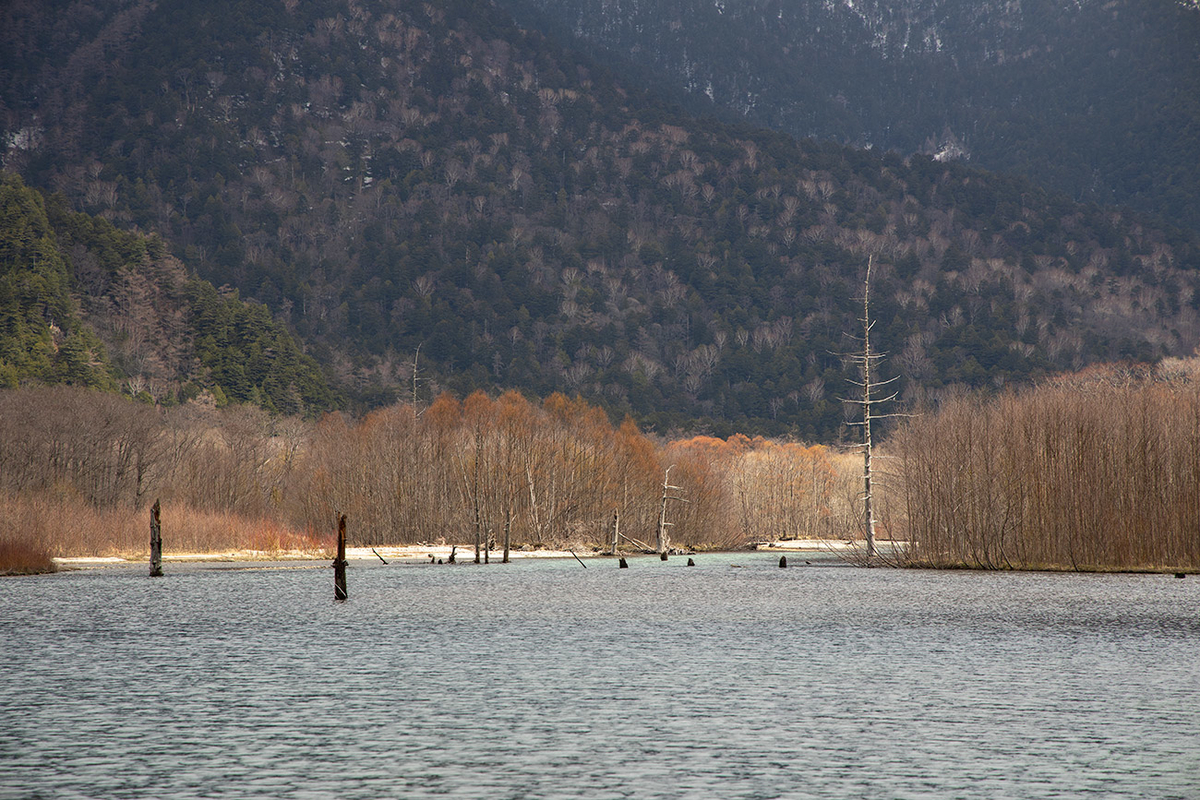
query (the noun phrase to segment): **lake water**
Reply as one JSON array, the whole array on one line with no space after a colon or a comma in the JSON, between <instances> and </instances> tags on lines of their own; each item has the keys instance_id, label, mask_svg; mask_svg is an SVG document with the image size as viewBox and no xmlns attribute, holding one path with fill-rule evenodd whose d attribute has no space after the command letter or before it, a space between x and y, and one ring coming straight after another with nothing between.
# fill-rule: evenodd
<instances>
[{"instance_id":1,"label":"lake water","mask_svg":"<svg viewBox=\"0 0 1200 800\"><path fill-rule=\"evenodd\" d=\"M351 563L348 603L334 603L330 568L167 565L167 577L151 580L142 565L0 580L0 797L7 798L882 798L1200 798L1200 577L1012 574L861 569L792 554L792 569L777 569L777 555L700 555L692 569L682 560L632 559L626 571L610 560L525 561L485 566Z\"/></svg>"}]
</instances>

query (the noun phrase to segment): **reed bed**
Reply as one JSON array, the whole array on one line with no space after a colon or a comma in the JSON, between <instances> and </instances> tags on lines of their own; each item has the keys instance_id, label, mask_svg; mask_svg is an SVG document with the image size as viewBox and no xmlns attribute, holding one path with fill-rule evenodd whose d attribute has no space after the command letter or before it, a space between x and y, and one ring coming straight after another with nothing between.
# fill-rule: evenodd
<instances>
[{"instance_id":1,"label":"reed bed","mask_svg":"<svg viewBox=\"0 0 1200 800\"><path fill-rule=\"evenodd\" d=\"M0 493L0 529L9 532L0 542L0 574L17 571L15 565L39 552L48 560L57 557L118 557L132 559L148 558L149 552L149 509L100 508L74 497L33 493L16 495ZM206 511L179 505L168 505L161 511L164 549L168 557L181 554L255 551L269 557L294 553L303 553L324 558L331 552L332 537L290 527L273 519L248 517L234 513Z\"/></svg>"},{"instance_id":2,"label":"reed bed","mask_svg":"<svg viewBox=\"0 0 1200 800\"><path fill-rule=\"evenodd\" d=\"M57 565L47 550L38 543L28 538L6 535L0 538L0 575L21 575L51 573L57 571Z\"/></svg>"}]
</instances>

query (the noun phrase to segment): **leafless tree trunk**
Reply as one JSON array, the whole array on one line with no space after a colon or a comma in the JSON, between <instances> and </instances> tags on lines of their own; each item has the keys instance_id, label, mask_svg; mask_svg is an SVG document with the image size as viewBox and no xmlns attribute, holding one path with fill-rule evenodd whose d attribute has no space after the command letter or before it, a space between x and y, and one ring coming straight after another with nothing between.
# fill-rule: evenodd
<instances>
[{"instance_id":1,"label":"leafless tree trunk","mask_svg":"<svg viewBox=\"0 0 1200 800\"><path fill-rule=\"evenodd\" d=\"M665 561L668 557L669 539L667 528L675 523L667 522L666 518L667 504L668 500L684 500L669 493L674 490L680 490L682 487L670 485L669 480L669 474L674 465L670 465L666 470L664 476L656 545L661 559Z\"/></svg>"},{"instance_id":2,"label":"leafless tree trunk","mask_svg":"<svg viewBox=\"0 0 1200 800\"><path fill-rule=\"evenodd\" d=\"M512 517L513 516L511 498L510 502L506 509L506 514L504 528L504 542L502 563L510 563L510 541Z\"/></svg>"},{"instance_id":3,"label":"leafless tree trunk","mask_svg":"<svg viewBox=\"0 0 1200 800\"><path fill-rule=\"evenodd\" d=\"M865 539L865 555L868 564L876 558L874 499L873 488L873 447L871 422L889 415L874 414L874 408L880 404L894 400L897 394L881 398L875 396L876 390L893 382L896 378L880 381L873 380L873 367L882 355L871 351L870 334L874 323L870 317L869 294L873 255L868 260L864 285L862 325L863 329L863 348L861 354L852 356L852 361L859 364L863 380L859 385L862 391L861 398L853 401L862 405L862 424L863 476L863 514L862 521Z\"/></svg>"}]
</instances>

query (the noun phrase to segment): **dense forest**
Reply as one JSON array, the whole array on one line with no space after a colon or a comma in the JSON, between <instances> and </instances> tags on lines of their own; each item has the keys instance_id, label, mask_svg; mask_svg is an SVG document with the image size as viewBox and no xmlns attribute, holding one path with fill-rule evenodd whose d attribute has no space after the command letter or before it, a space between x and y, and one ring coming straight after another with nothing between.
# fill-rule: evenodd
<instances>
[{"instance_id":1,"label":"dense forest","mask_svg":"<svg viewBox=\"0 0 1200 800\"><path fill-rule=\"evenodd\" d=\"M962 159L994 171L1022 174L1082 201L1128 205L1200 230L1200 201L1196 194L1200 166L1200 7L1175 0L969 0L953 3L930 0L857 0L850 2L755 0L502 0L524 21L591 49L600 59L667 91L691 109L739 117L801 137L810 136L878 149Z\"/></svg>"},{"instance_id":2,"label":"dense forest","mask_svg":"<svg viewBox=\"0 0 1200 800\"><path fill-rule=\"evenodd\" d=\"M109 345L112 380L147 387L178 384L175 397L200 389L286 413L332 407L338 402L306 358L316 359L356 413L404 399L426 404L441 391L579 395L619 421L629 413L646 429L728 436L741 431L834 442L850 435L840 397L854 372L847 362L867 258L876 259L876 341L908 401L919 402L967 388L993 388L1100 361L1188 354L1197 345L1197 236L1119 210L1079 204L1022 179L996 176L922 155L900 157L690 117L615 78L596 62L519 28L496 5L478 0L426 4L378 0L335 2L60 2L5 3L0 21L0 114L5 168L55 196L46 211L118 238L146 231L148 270L177 270L178 307L219 331L191 334L182 351L141 358L139 348ZM90 263L70 251L91 246L86 234L58 234L82 314L91 308ZM165 318L143 338L166 346ZM254 333L242 354L228 349L250 327ZM185 351L203 370L172 366ZM53 382L52 366L41 365L37 377ZM272 357L295 366L281 373Z\"/></svg>"},{"instance_id":3,"label":"dense forest","mask_svg":"<svg viewBox=\"0 0 1200 800\"><path fill-rule=\"evenodd\" d=\"M146 402L171 405L199 398L213 404L248 403L282 414L312 414L335 407L337 399L317 364L261 304L241 302L235 289L220 291L205 281L189 275L160 239L121 231L105 220L69 210L62 197L45 198L12 175L0 174L0 388L14 388L24 383L63 384L119 391Z\"/></svg>"}]
</instances>

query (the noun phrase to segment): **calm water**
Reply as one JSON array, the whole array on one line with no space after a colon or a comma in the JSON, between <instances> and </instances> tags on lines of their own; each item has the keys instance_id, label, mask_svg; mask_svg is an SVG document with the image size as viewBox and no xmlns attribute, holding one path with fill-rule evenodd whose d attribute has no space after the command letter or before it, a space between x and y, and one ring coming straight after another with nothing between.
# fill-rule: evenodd
<instances>
[{"instance_id":1,"label":"calm water","mask_svg":"<svg viewBox=\"0 0 1200 800\"><path fill-rule=\"evenodd\" d=\"M330 569L219 569L168 565L168 577L151 581L142 566L0 580L0 798L369 798L410 797L507 798L1200 798L1200 577L985 574L856 569L825 563L779 570L772 555L698 556L698 566L639 558L623 571L610 561L538 561L480 567L352 563L350 601L334 604Z\"/></svg>"}]
</instances>

